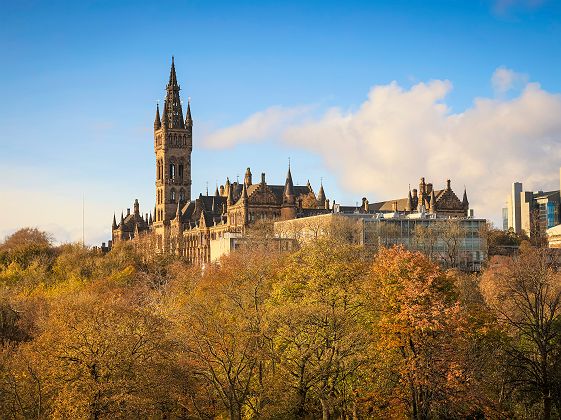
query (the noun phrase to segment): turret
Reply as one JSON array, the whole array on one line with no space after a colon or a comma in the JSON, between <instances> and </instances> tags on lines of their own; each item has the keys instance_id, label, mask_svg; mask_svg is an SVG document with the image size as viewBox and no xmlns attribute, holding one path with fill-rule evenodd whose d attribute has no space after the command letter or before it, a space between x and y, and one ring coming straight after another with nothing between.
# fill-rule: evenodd
<instances>
[{"instance_id":1,"label":"turret","mask_svg":"<svg viewBox=\"0 0 561 420\"><path fill-rule=\"evenodd\" d=\"M139 210L139 204L138 199L135 199L133 207L134 209L134 214L135 216L139 216L140 215Z\"/></svg>"},{"instance_id":2,"label":"turret","mask_svg":"<svg viewBox=\"0 0 561 420\"><path fill-rule=\"evenodd\" d=\"M117 228L115 213L114 213L112 225L112 230L118 229Z\"/></svg>"},{"instance_id":3,"label":"turret","mask_svg":"<svg viewBox=\"0 0 561 420\"><path fill-rule=\"evenodd\" d=\"M323 186L322 181L320 183L320 187L317 198L319 208L324 208L325 204L326 198Z\"/></svg>"},{"instance_id":4,"label":"turret","mask_svg":"<svg viewBox=\"0 0 561 420\"><path fill-rule=\"evenodd\" d=\"M464 186L464 190L462 202L463 207L466 211L469 207L469 202L468 200L466 188Z\"/></svg>"},{"instance_id":5,"label":"turret","mask_svg":"<svg viewBox=\"0 0 561 420\"><path fill-rule=\"evenodd\" d=\"M288 171L285 183L284 193L283 194L283 202L281 210L281 220L288 220L296 218L297 212L296 201L290 167L289 165Z\"/></svg>"}]
</instances>

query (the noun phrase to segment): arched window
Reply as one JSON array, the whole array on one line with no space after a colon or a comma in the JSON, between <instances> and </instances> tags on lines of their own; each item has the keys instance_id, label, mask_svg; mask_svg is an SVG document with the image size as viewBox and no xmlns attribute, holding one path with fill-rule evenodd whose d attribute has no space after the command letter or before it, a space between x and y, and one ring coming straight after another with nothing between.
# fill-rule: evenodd
<instances>
[{"instance_id":1,"label":"arched window","mask_svg":"<svg viewBox=\"0 0 561 420\"><path fill-rule=\"evenodd\" d=\"M170 200L172 203L175 202L176 198L176 194L175 190L172 189L171 192L171 196Z\"/></svg>"},{"instance_id":2,"label":"arched window","mask_svg":"<svg viewBox=\"0 0 561 420\"><path fill-rule=\"evenodd\" d=\"M180 201L184 201L185 199L185 191L182 189L181 188L179 195L179 197Z\"/></svg>"},{"instance_id":3,"label":"arched window","mask_svg":"<svg viewBox=\"0 0 561 420\"><path fill-rule=\"evenodd\" d=\"M179 179L183 179L183 164L179 164L178 167L178 173Z\"/></svg>"},{"instance_id":4,"label":"arched window","mask_svg":"<svg viewBox=\"0 0 561 420\"><path fill-rule=\"evenodd\" d=\"M170 164L170 169L169 174L170 172L170 177L172 180L175 179L175 164L173 163Z\"/></svg>"}]
</instances>

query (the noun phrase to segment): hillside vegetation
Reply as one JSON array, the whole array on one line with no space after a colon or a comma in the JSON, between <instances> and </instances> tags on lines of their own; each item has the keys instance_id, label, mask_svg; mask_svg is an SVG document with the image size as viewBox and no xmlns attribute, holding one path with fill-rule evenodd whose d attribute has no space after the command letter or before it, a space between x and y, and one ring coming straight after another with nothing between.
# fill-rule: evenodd
<instances>
[{"instance_id":1,"label":"hillside vegetation","mask_svg":"<svg viewBox=\"0 0 561 420\"><path fill-rule=\"evenodd\" d=\"M0 244L0 412L3 418L32 418L95 419L116 418L207 419L216 418L245 419L346 419L559 418L561 411L561 277L544 251L524 244L518 257L495 257L480 276L442 270L422 254L397 247L372 252L339 241L319 240L291 253L265 253L247 248L201 270L173 257L139 255L126 243L104 255L75 244L53 246L48 235L35 229L22 229Z\"/></svg>"}]
</instances>

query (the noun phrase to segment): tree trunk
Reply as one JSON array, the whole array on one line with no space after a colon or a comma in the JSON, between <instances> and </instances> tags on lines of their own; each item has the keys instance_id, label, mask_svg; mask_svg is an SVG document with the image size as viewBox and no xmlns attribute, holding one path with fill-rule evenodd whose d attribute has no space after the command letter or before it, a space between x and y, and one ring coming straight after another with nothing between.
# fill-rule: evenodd
<instances>
[{"instance_id":1,"label":"tree trunk","mask_svg":"<svg viewBox=\"0 0 561 420\"><path fill-rule=\"evenodd\" d=\"M330 408L328 402L323 398L320 399L320 400L322 407L322 419L325 420L330 420Z\"/></svg>"},{"instance_id":2,"label":"tree trunk","mask_svg":"<svg viewBox=\"0 0 561 420\"><path fill-rule=\"evenodd\" d=\"M545 393L544 391L543 398L543 419L545 420L549 420L551 419L551 415L552 403L550 392Z\"/></svg>"}]
</instances>

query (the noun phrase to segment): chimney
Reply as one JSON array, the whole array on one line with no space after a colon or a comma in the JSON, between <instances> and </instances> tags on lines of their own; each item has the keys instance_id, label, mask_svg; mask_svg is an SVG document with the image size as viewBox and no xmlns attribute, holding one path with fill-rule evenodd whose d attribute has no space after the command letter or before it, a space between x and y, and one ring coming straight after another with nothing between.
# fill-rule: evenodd
<instances>
[{"instance_id":1,"label":"chimney","mask_svg":"<svg viewBox=\"0 0 561 420\"><path fill-rule=\"evenodd\" d=\"M366 197L363 197L362 200L362 207L365 212L368 212L368 207L369 203Z\"/></svg>"},{"instance_id":2,"label":"chimney","mask_svg":"<svg viewBox=\"0 0 561 420\"><path fill-rule=\"evenodd\" d=\"M261 173L261 184L264 185L266 184L265 177L265 173Z\"/></svg>"},{"instance_id":3,"label":"chimney","mask_svg":"<svg viewBox=\"0 0 561 420\"><path fill-rule=\"evenodd\" d=\"M417 198L417 189L413 189L412 192L412 196L413 198Z\"/></svg>"}]
</instances>

